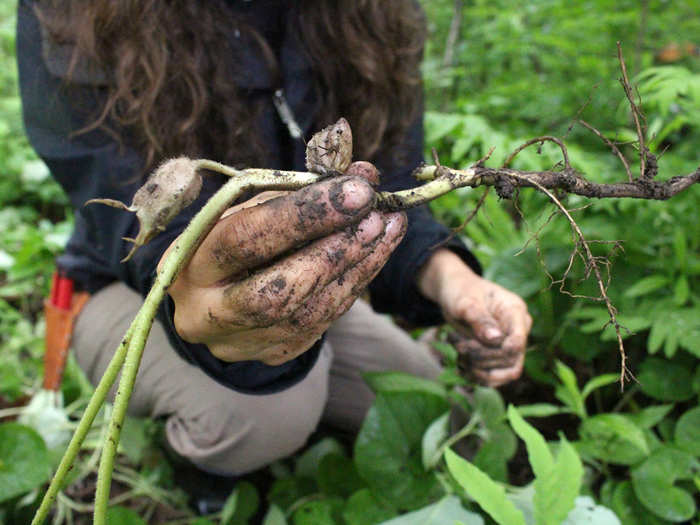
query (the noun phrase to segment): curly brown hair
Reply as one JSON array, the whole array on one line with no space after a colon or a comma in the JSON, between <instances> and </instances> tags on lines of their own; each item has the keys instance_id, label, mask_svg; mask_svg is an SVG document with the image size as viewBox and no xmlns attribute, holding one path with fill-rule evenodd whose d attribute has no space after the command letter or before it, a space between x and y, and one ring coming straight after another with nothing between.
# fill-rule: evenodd
<instances>
[{"instance_id":1,"label":"curly brown hair","mask_svg":"<svg viewBox=\"0 0 700 525\"><path fill-rule=\"evenodd\" d=\"M129 137L144 152L147 166L173 155L209 156L237 165L259 164L265 155L254 125L261 103L251 103L232 81L230 35L232 26L248 33L263 51L272 71L276 71L276 58L263 38L247 25L221 0L41 0L37 11L43 26L57 43L73 45L72 68L81 61L97 64L111 75L103 106L87 129L116 125L129 129ZM297 29L314 70L322 111L315 125L321 127L345 115L355 132L357 157L371 159L378 151L396 146L420 107L420 64L425 36L424 14L414 0L298 0L295 12Z\"/></svg>"}]
</instances>

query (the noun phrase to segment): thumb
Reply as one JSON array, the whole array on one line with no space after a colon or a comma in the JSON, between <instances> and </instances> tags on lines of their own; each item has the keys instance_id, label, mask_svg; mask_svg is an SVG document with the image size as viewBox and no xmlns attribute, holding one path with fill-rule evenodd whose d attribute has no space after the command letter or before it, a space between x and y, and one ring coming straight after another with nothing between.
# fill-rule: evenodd
<instances>
[{"instance_id":1,"label":"thumb","mask_svg":"<svg viewBox=\"0 0 700 525\"><path fill-rule=\"evenodd\" d=\"M460 323L469 325L475 336L481 342L490 346L495 346L502 343L506 335L495 318L483 302L475 300L464 300L459 302L454 313L455 320Z\"/></svg>"}]
</instances>

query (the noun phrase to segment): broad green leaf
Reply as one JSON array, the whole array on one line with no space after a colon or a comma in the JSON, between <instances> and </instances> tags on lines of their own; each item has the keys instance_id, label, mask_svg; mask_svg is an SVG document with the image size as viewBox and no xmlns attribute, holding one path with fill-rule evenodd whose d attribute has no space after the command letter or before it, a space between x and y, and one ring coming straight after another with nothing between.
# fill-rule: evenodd
<instances>
[{"instance_id":1,"label":"broad green leaf","mask_svg":"<svg viewBox=\"0 0 700 525\"><path fill-rule=\"evenodd\" d=\"M591 497L587 496L582 496L575 498L574 507L562 523L562 525L621 525L620 520L611 509L601 505L597 505Z\"/></svg>"},{"instance_id":2,"label":"broad green leaf","mask_svg":"<svg viewBox=\"0 0 700 525\"><path fill-rule=\"evenodd\" d=\"M623 525L661 525L669 523L659 518L645 509L645 508L635 495L630 481L624 481L615 488L613 495L611 506L613 510L620 519Z\"/></svg>"},{"instance_id":3,"label":"broad green leaf","mask_svg":"<svg viewBox=\"0 0 700 525\"><path fill-rule=\"evenodd\" d=\"M644 459L650 452L642 429L635 425L626 415L609 413L593 416L583 421L580 428L581 440L589 445L585 448L586 453L592 454L594 458L611 463L627 465L633 465Z\"/></svg>"},{"instance_id":4,"label":"broad green leaf","mask_svg":"<svg viewBox=\"0 0 700 525\"><path fill-rule=\"evenodd\" d=\"M700 407L694 407L686 412L681 416L676 424L674 438L676 445L680 448L696 456L700 456Z\"/></svg>"},{"instance_id":5,"label":"broad green leaf","mask_svg":"<svg viewBox=\"0 0 700 525\"><path fill-rule=\"evenodd\" d=\"M648 407L639 411L640 412L626 414L627 417L639 427L645 429L651 428L658 424L673 408L673 404L668 404L666 405L657 405Z\"/></svg>"},{"instance_id":6,"label":"broad green leaf","mask_svg":"<svg viewBox=\"0 0 700 525\"><path fill-rule=\"evenodd\" d=\"M545 476L551 471L554 465L554 460L551 452L543 436L537 430L524 420L513 405L509 405L507 413L508 419L516 434L525 442L530 463L536 477Z\"/></svg>"},{"instance_id":7,"label":"broad green leaf","mask_svg":"<svg viewBox=\"0 0 700 525\"><path fill-rule=\"evenodd\" d=\"M577 453L566 439L562 436L556 460L553 466L548 472L537 474L534 484L535 493L534 500L535 520L538 525L560 525L572 509L576 498L579 494L583 477L583 466Z\"/></svg>"},{"instance_id":8,"label":"broad green leaf","mask_svg":"<svg viewBox=\"0 0 700 525\"><path fill-rule=\"evenodd\" d=\"M447 496L442 499L424 508L392 519L381 523L378 525L451 525L455 524L466 525L483 525L484 521L482 517L463 508L458 498L454 496Z\"/></svg>"},{"instance_id":9,"label":"broad green leaf","mask_svg":"<svg viewBox=\"0 0 700 525\"><path fill-rule=\"evenodd\" d=\"M488 428L496 424L501 423L505 415L505 407L500 393L495 388L481 387L477 387L474 392L473 396L475 408Z\"/></svg>"},{"instance_id":10,"label":"broad green leaf","mask_svg":"<svg viewBox=\"0 0 700 525\"><path fill-rule=\"evenodd\" d=\"M107 508L106 521L107 525L146 525L146 523L137 513L130 509L120 506L116 506Z\"/></svg>"},{"instance_id":11,"label":"broad green leaf","mask_svg":"<svg viewBox=\"0 0 700 525\"><path fill-rule=\"evenodd\" d=\"M272 504L269 508L263 520L262 525L288 525L284 512L276 505Z\"/></svg>"},{"instance_id":12,"label":"broad green leaf","mask_svg":"<svg viewBox=\"0 0 700 525\"><path fill-rule=\"evenodd\" d=\"M547 403L535 403L527 405L518 405L517 408L522 417L547 417L564 413L571 413L570 409L560 406Z\"/></svg>"},{"instance_id":13,"label":"broad green leaf","mask_svg":"<svg viewBox=\"0 0 700 525\"><path fill-rule=\"evenodd\" d=\"M425 470L433 469L440 459L438 452L440 446L449 435L449 421L450 413L449 411L444 414L433 421L424 434L422 438L422 459Z\"/></svg>"},{"instance_id":14,"label":"broad green leaf","mask_svg":"<svg viewBox=\"0 0 700 525\"><path fill-rule=\"evenodd\" d=\"M618 382L621 377L617 374L603 374L593 378L586 383L582 391L582 397L584 401L595 390L614 383Z\"/></svg>"},{"instance_id":15,"label":"broad green leaf","mask_svg":"<svg viewBox=\"0 0 700 525\"><path fill-rule=\"evenodd\" d=\"M341 514L344 504L343 499L334 497L326 499L307 502L300 506L293 514L293 525L335 525L340 523Z\"/></svg>"},{"instance_id":16,"label":"broad green leaf","mask_svg":"<svg viewBox=\"0 0 700 525\"><path fill-rule=\"evenodd\" d=\"M627 289L624 293L625 297L633 298L645 295L664 287L668 286L669 280L666 276L658 274L643 278Z\"/></svg>"},{"instance_id":17,"label":"broad green leaf","mask_svg":"<svg viewBox=\"0 0 700 525\"><path fill-rule=\"evenodd\" d=\"M246 523L256 512L259 505L259 496L257 490L253 484L246 481L242 481L237 484L232 492L227 499L221 512L221 523L235 525Z\"/></svg>"},{"instance_id":18,"label":"broad green leaf","mask_svg":"<svg viewBox=\"0 0 700 525\"><path fill-rule=\"evenodd\" d=\"M581 393L579 389L576 377L573 371L567 366L558 360L556 363L556 372L562 384L557 386L555 392L556 397L566 405L576 414L582 418L586 418L586 412Z\"/></svg>"},{"instance_id":19,"label":"broad green leaf","mask_svg":"<svg viewBox=\"0 0 700 525\"><path fill-rule=\"evenodd\" d=\"M51 467L48 452L45 444L41 437L31 428L15 423L1 423L0 428L0 502L13 498L38 487L48 479Z\"/></svg>"},{"instance_id":20,"label":"broad green leaf","mask_svg":"<svg viewBox=\"0 0 700 525\"><path fill-rule=\"evenodd\" d=\"M307 449L300 455L296 461L295 470L295 475L303 477L315 477L323 457L329 454L335 454L344 455L345 451L338 441L330 437L326 437Z\"/></svg>"},{"instance_id":21,"label":"broad green leaf","mask_svg":"<svg viewBox=\"0 0 700 525\"><path fill-rule=\"evenodd\" d=\"M462 123L462 117L459 115L427 111L424 119L426 132L425 137L425 141L427 144L431 144L449 134L458 126Z\"/></svg>"},{"instance_id":22,"label":"broad green leaf","mask_svg":"<svg viewBox=\"0 0 700 525\"><path fill-rule=\"evenodd\" d=\"M517 448L517 439L509 426L505 423L498 423L488 429L488 433L478 451L472 460L473 464L494 480L504 483L508 481L507 462L515 455Z\"/></svg>"},{"instance_id":23,"label":"broad green leaf","mask_svg":"<svg viewBox=\"0 0 700 525\"><path fill-rule=\"evenodd\" d=\"M148 448L150 444L148 429L149 421L145 419L131 417L127 416L121 432L119 446L132 463L138 465L141 461L145 452Z\"/></svg>"},{"instance_id":24,"label":"broad green leaf","mask_svg":"<svg viewBox=\"0 0 700 525\"><path fill-rule=\"evenodd\" d=\"M689 399L693 396L691 371L685 366L677 362L655 357L648 357L640 366L640 371L637 377L643 392L653 398L663 401L681 401Z\"/></svg>"},{"instance_id":25,"label":"broad green leaf","mask_svg":"<svg viewBox=\"0 0 700 525\"><path fill-rule=\"evenodd\" d=\"M355 444L355 464L360 475L373 491L400 508L410 510L424 506L442 495L443 489L433 472L426 472L422 465L421 450L423 433L433 421L447 410L448 405L442 397L431 393L411 391L412 392L380 392L365 419Z\"/></svg>"},{"instance_id":26,"label":"broad green leaf","mask_svg":"<svg viewBox=\"0 0 700 525\"><path fill-rule=\"evenodd\" d=\"M317 488L314 480L310 478L293 476L276 480L267 495L267 500L271 503L278 505L281 509L286 510L297 501L316 492Z\"/></svg>"},{"instance_id":27,"label":"broad green leaf","mask_svg":"<svg viewBox=\"0 0 700 525\"><path fill-rule=\"evenodd\" d=\"M362 376L375 393L386 392L424 392L446 398L446 390L444 386L434 381L402 372L366 372Z\"/></svg>"},{"instance_id":28,"label":"broad green leaf","mask_svg":"<svg viewBox=\"0 0 700 525\"><path fill-rule=\"evenodd\" d=\"M636 496L650 512L663 519L674 522L683 522L694 516L696 508L692 495L680 488L673 486L677 480L692 479L692 469L697 463L693 456L683 451L666 446L658 449L640 465L631 471L632 485Z\"/></svg>"},{"instance_id":29,"label":"broad green leaf","mask_svg":"<svg viewBox=\"0 0 700 525\"><path fill-rule=\"evenodd\" d=\"M445 452L445 458L449 472L466 492L468 496L474 500L500 525L526 525L522 514L506 496L503 486L495 482L476 467L447 448Z\"/></svg>"},{"instance_id":30,"label":"broad green leaf","mask_svg":"<svg viewBox=\"0 0 700 525\"><path fill-rule=\"evenodd\" d=\"M347 500L342 514L347 524L358 525L374 525L394 517L397 513L396 509L388 503L379 499L373 495L369 489L363 489L356 492Z\"/></svg>"},{"instance_id":31,"label":"broad green leaf","mask_svg":"<svg viewBox=\"0 0 700 525\"><path fill-rule=\"evenodd\" d=\"M321 461L316 476L319 488L325 495L334 496L348 497L354 492L366 486L365 483L359 475L352 460L346 456L335 453L324 455Z\"/></svg>"}]
</instances>

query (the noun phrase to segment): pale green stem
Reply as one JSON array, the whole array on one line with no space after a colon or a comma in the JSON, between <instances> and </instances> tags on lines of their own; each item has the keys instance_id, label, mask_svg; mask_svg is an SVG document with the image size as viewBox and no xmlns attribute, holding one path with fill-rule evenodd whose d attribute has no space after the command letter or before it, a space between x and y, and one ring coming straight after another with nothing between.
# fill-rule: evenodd
<instances>
[{"instance_id":1,"label":"pale green stem","mask_svg":"<svg viewBox=\"0 0 700 525\"><path fill-rule=\"evenodd\" d=\"M242 172L214 162L201 160L197 161L199 168L211 169L222 172L232 177L205 205L195 216L185 230L178 238L158 272L154 283L132 325L134 329L116 396L107 438L101 457L96 488L94 520L94 525L106 525L106 516L113 468L121 430L147 337L159 306L168 288L176 278L181 268L185 266L203 239L209 232L224 211L244 192L252 189L263 190L290 190L299 188L319 180L322 176L310 173L283 172L268 170L249 170Z\"/></svg>"},{"instance_id":2,"label":"pale green stem","mask_svg":"<svg viewBox=\"0 0 700 525\"><path fill-rule=\"evenodd\" d=\"M312 173L257 169L238 170L213 161L201 159L196 161L198 168L220 172L231 178L207 203L193 219L169 253L141 309L115 354L93 395L32 523L38 525L44 521L60 487L68 472L93 421L122 366L124 367L100 464L96 494L94 524L105 524L113 466L121 429L146 340L157 309L168 288L223 212L243 193L250 190L294 190L321 180L325 176ZM379 202L386 202L385 207L396 209L415 206L448 192L456 187L479 184L473 168L465 171L450 170L448 176L427 183L418 190L399 191L394 199L389 193L379 193ZM422 180L429 180L440 174L436 166L426 166L415 175Z\"/></svg>"},{"instance_id":3,"label":"pale green stem","mask_svg":"<svg viewBox=\"0 0 700 525\"><path fill-rule=\"evenodd\" d=\"M32 521L32 525L43 523L55 499L66 476L72 468L73 462L91 426L119 372L125 360L128 345L132 332L131 326L116 351L93 394L67 448L45 495Z\"/></svg>"}]
</instances>

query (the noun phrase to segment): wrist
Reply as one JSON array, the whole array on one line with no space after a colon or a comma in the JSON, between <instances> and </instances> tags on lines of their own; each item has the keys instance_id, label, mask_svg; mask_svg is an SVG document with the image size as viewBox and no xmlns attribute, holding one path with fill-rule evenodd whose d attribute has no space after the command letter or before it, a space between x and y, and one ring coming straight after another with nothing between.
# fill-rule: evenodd
<instances>
[{"instance_id":1,"label":"wrist","mask_svg":"<svg viewBox=\"0 0 700 525\"><path fill-rule=\"evenodd\" d=\"M426 263L420 270L417 277L417 287L423 296L439 304L443 302L442 300L446 293L458 283L467 284L471 281L475 282L481 279L457 254L446 248L439 248L430 257Z\"/></svg>"}]
</instances>

